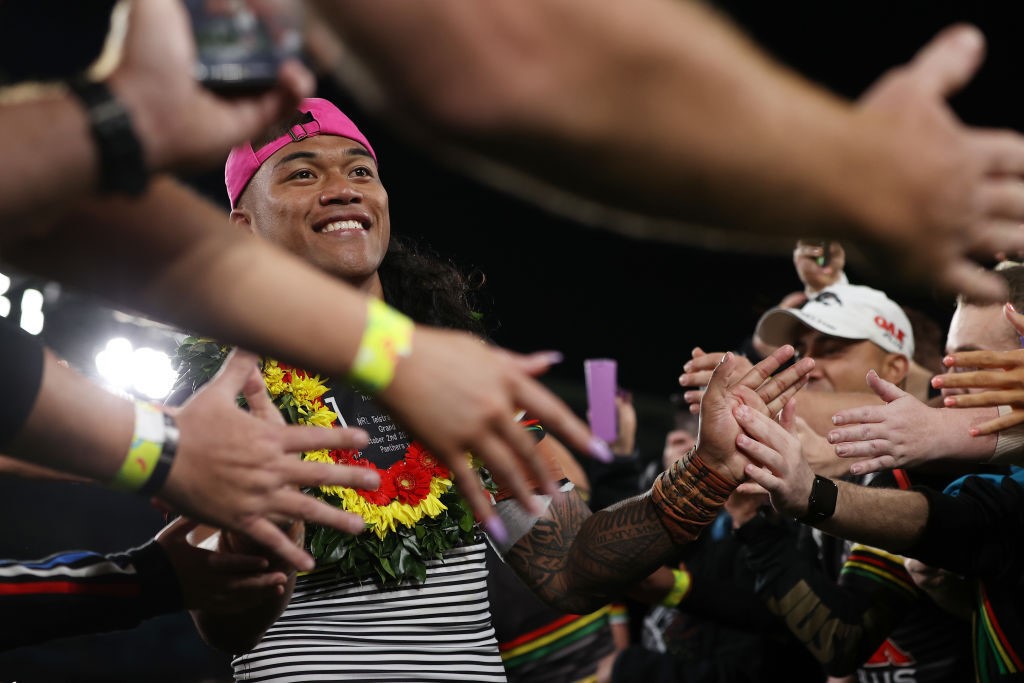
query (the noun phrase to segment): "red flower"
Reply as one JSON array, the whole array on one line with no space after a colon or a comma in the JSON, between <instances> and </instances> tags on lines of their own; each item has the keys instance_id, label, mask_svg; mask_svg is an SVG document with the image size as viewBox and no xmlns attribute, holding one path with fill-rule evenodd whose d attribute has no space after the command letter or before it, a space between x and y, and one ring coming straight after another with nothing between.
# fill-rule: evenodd
<instances>
[{"instance_id":1,"label":"red flower","mask_svg":"<svg viewBox=\"0 0 1024 683\"><path fill-rule=\"evenodd\" d=\"M398 500L403 503L411 505L418 505L429 493L432 476L430 471L412 462L404 461L395 464L388 469L395 488Z\"/></svg>"},{"instance_id":2,"label":"red flower","mask_svg":"<svg viewBox=\"0 0 1024 683\"><path fill-rule=\"evenodd\" d=\"M355 461L358 459L358 451L355 449L346 449L342 450L332 450L328 452L329 457L337 464L342 465L356 465L361 464Z\"/></svg>"},{"instance_id":3,"label":"red flower","mask_svg":"<svg viewBox=\"0 0 1024 683\"><path fill-rule=\"evenodd\" d=\"M394 500L397 494L396 487L393 477L390 470L380 470L372 463L365 459L358 459L352 462L353 465L366 467L377 471L380 477L380 487L376 490L368 490L359 488L355 488L356 493L365 500L370 503L378 505L388 505Z\"/></svg>"},{"instance_id":4,"label":"red flower","mask_svg":"<svg viewBox=\"0 0 1024 683\"><path fill-rule=\"evenodd\" d=\"M447 479L451 478L449 470L434 456L421 445L415 441L411 443L406 452L405 457L406 462L413 464L426 470L430 473L432 477L438 477Z\"/></svg>"}]
</instances>

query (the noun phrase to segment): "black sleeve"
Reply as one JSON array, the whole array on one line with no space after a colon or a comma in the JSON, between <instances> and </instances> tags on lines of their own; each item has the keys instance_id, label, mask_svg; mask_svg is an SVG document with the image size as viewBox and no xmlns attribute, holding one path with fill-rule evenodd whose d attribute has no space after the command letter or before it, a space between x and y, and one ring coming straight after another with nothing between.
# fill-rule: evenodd
<instances>
[{"instance_id":1,"label":"black sleeve","mask_svg":"<svg viewBox=\"0 0 1024 683\"><path fill-rule=\"evenodd\" d=\"M183 600L176 574L162 547L153 540L140 548L106 556L84 551L69 551L34 562L0 561L0 649L29 645L63 637L131 628L150 617L183 609Z\"/></svg>"},{"instance_id":2,"label":"black sleeve","mask_svg":"<svg viewBox=\"0 0 1024 683\"><path fill-rule=\"evenodd\" d=\"M749 547L748 564L756 575L755 590L771 611L778 616L796 637L833 677L849 675L870 656L921 595L905 575L901 562L888 561L886 580L857 580L854 572L844 572L842 585L837 584L822 571L816 557L801 547L788 521L774 520L758 515L736 532L737 538Z\"/></svg>"},{"instance_id":3,"label":"black sleeve","mask_svg":"<svg viewBox=\"0 0 1024 683\"><path fill-rule=\"evenodd\" d=\"M2 365L0 372L5 379L5 399L0 410L0 451L4 450L10 442L21 430L35 404L42 380L44 355L42 346L37 339L6 320L0 320L0 356Z\"/></svg>"},{"instance_id":4,"label":"black sleeve","mask_svg":"<svg viewBox=\"0 0 1024 683\"><path fill-rule=\"evenodd\" d=\"M941 567L963 575L994 581L1014 581L1024 573L1024 488L1013 478L1005 477L999 485L980 477L968 477L957 496L949 496L927 489L914 489L926 496L929 506L929 514L923 534L904 554L936 567Z\"/></svg>"}]
</instances>

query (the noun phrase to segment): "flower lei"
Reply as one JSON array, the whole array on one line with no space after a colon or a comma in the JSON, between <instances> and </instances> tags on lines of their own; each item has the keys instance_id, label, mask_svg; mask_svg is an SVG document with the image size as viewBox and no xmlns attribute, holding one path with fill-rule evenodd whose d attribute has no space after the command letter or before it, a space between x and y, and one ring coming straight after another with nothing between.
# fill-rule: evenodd
<instances>
[{"instance_id":1,"label":"flower lei","mask_svg":"<svg viewBox=\"0 0 1024 683\"><path fill-rule=\"evenodd\" d=\"M381 486L375 491L338 486L322 486L305 492L337 507L360 515L366 523L366 530L357 536L312 524L307 525L306 543L319 565L335 565L341 576L375 580L384 585L393 585L407 581L421 583L426 579L426 560L441 558L447 549L474 542L476 537L475 518L462 497L455 492L450 471L415 440L407 449L404 458L382 470L353 450L317 450L304 453L303 460L372 468L380 474ZM324 404L321 397L328 389L325 379L271 359L262 361L262 374L271 397L288 423L333 428L337 415ZM179 374L176 389L187 385L195 390L216 373L229 350L210 340L188 337L179 347L176 358ZM480 469L486 484L494 488L485 470Z\"/></svg>"}]
</instances>

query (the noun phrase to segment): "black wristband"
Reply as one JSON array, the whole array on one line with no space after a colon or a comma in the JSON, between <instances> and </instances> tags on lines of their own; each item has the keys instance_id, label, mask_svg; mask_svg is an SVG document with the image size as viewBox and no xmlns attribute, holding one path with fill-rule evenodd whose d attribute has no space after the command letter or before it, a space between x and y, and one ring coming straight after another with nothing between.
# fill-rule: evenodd
<instances>
[{"instance_id":1,"label":"black wristband","mask_svg":"<svg viewBox=\"0 0 1024 683\"><path fill-rule=\"evenodd\" d=\"M163 486L167 479L176 455L179 438L179 430L173 417L164 411L163 415L164 425L164 437L160 455L154 466L152 473L143 486L138 490L138 494L147 497L157 494Z\"/></svg>"},{"instance_id":2,"label":"black wristband","mask_svg":"<svg viewBox=\"0 0 1024 683\"><path fill-rule=\"evenodd\" d=\"M805 524L815 524L831 517L835 511L838 494L838 488L836 483L830 479L816 475L809 495L807 511L798 521Z\"/></svg>"},{"instance_id":3,"label":"black wristband","mask_svg":"<svg viewBox=\"0 0 1024 683\"><path fill-rule=\"evenodd\" d=\"M99 186L103 193L119 193L135 196L141 195L147 186L149 174L145 164L142 147L136 135L128 112L104 83L89 81L80 77L67 81L68 89L84 104L90 124L90 129L97 146L100 164Z\"/></svg>"}]
</instances>

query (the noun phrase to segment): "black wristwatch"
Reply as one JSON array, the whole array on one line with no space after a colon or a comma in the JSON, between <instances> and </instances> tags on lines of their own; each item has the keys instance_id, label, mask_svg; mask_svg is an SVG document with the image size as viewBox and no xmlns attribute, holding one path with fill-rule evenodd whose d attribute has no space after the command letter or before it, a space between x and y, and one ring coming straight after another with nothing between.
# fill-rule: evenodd
<instances>
[{"instance_id":1,"label":"black wristwatch","mask_svg":"<svg viewBox=\"0 0 1024 683\"><path fill-rule=\"evenodd\" d=\"M135 196L141 195L145 190L149 176L145 163L142 147L136 135L128 112L104 83L89 81L80 77L67 82L68 88L82 103L88 116L91 131L97 146L100 165L99 189L106 193L119 193Z\"/></svg>"},{"instance_id":2,"label":"black wristwatch","mask_svg":"<svg viewBox=\"0 0 1024 683\"><path fill-rule=\"evenodd\" d=\"M802 523L807 524L815 524L831 517L835 511L838 494L838 488L836 483L828 478L816 475L808 499L807 512L796 520Z\"/></svg>"}]
</instances>

